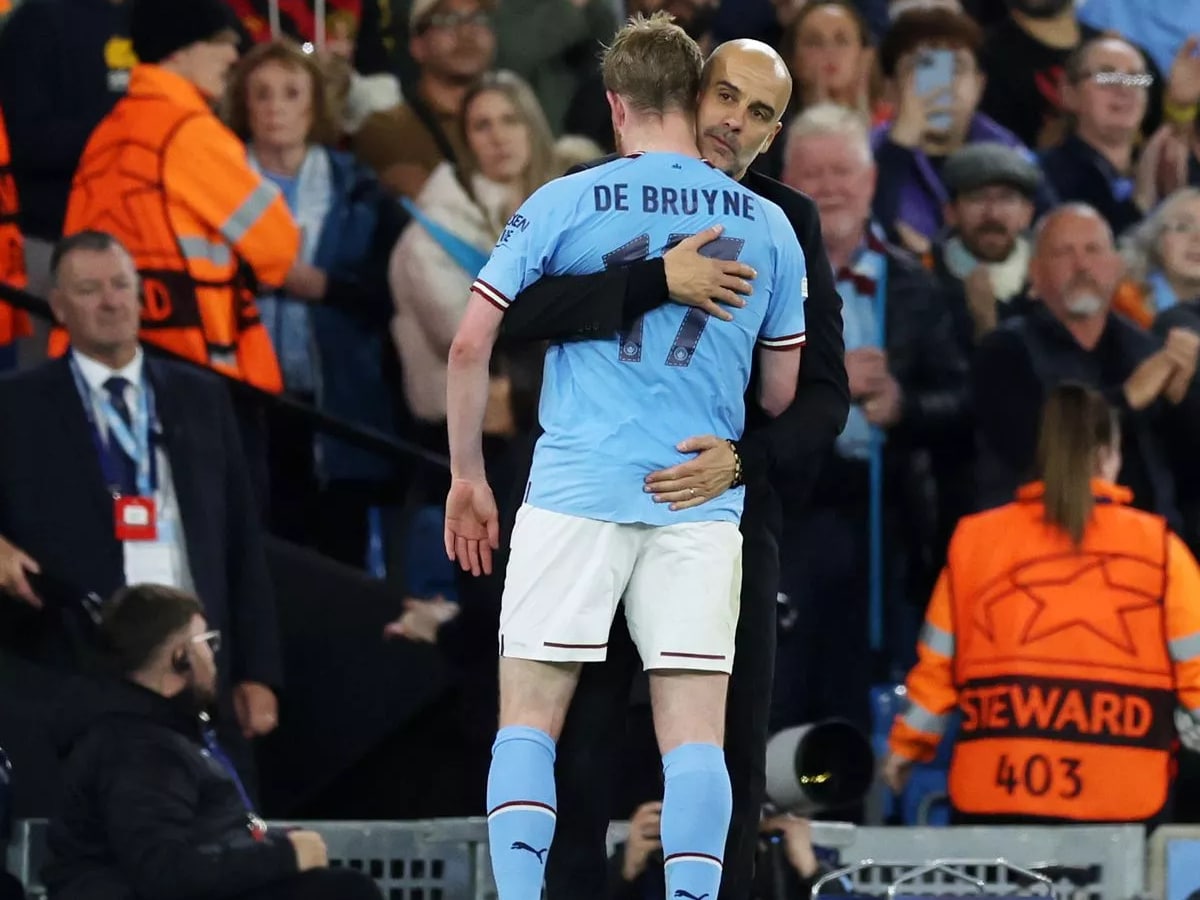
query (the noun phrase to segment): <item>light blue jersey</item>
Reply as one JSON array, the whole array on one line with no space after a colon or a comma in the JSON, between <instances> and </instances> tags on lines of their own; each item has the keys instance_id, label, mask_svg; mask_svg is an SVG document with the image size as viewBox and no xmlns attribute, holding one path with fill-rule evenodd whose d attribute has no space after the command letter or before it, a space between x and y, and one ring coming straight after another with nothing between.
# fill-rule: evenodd
<instances>
[{"instance_id":1,"label":"light blue jersey","mask_svg":"<svg viewBox=\"0 0 1200 900\"><path fill-rule=\"evenodd\" d=\"M750 192L702 160L672 153L652 153L623 158L549 183L532 195L512 218L472 289L503 310L523 289L545 275L586 274L662 254L680 240L719 222L726 230L704 250L708 255L745 262L758 272L747 305L728 323L691 308L669 303L643 316L627 333L614 337L554 344L547 353L539 414L544 433L537 444L525 499L530 505L565 514L612 522L662 525L701 521L740 521L745 490L739 488L690 510L671 512L666 504L655 504L642 487L646 474L692 458L674 449L686 437L707 434L738 440L744 427L744 399L755 345L782 350L795 349L804 342L805 261L791 225L779 207Z\"/></svg>"}]
</instances>

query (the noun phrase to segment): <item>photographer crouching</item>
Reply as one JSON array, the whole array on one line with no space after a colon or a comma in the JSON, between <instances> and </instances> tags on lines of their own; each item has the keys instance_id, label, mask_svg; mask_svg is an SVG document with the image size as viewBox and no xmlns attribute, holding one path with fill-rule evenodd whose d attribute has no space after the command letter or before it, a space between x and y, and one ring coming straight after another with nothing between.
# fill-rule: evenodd
<instances>
[{"instance_id":1,"label":"photographer crouching","mask_svg":"<svg viewBox=\"0 0 1200 900\"><path fill-rule=\"evenodd\" d=\"M814 883L832 871L831 867L819 858L813 843L811 825L808 819L787 814L773 813L762 818L751 900L798 900L809 897ZM665 881L659 828L661 802L648 802L640 805L631 818L629 835L610 859L608 894L609 900L656 900L664 895ZM823 887L822 895L842 895L846 893L844 883L834 880Z\"/></svg>"},{"instance_id":2,"label":"photographer crouching","mask_svg":"<svg viewBox=\"0 0 1200 900\"><path fill-rule=\"evenodd\" d=\"M325 843L315 831L273 831L255 814L235 768L215 740L206 711L217 699L216 655L221 634L208 628L200 601L186 593L162 586L140 585L122 589L104 606L99 627L101 675L80 716L64 716L76 724L64 727L65 768L58 816L49 824L49 859L42 876L52 900L382 900L377 886L365 876L352 870L329 869Z\"/></svg>"}]
</instances>

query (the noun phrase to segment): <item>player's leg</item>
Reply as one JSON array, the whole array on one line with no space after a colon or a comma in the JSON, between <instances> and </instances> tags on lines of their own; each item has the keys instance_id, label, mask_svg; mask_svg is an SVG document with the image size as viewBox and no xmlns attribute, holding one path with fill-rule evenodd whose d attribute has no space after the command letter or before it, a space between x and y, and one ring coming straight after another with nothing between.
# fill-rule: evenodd
<instances>
[{"instance_id":1,"label":"player's leg","mask_svg":"<svg viewBox=\"0 0 1200 900\"><path fill-rule=\"evenodd\" d=\"M554 777L556 745L584 661L603 661L612 618L637 548L622 526L564 515L526 506L518 512L512 538L500 619L500 726L494 746L486 793L491 859L500 900L538 900L541 895L545 864L555 829L557 805Z\"/></svg>"},{"instance_id":2,"label":"player's leg","mask_svg":"<svg viewBox=\"0 0 1200 900\"><path fill-rule=\"evenodd\" d=\"M774 672L779 576L778 542L768 527L743 520L742 578L734 666L730 677L726 707L725 756L732 788L733 808L724 860L721 900L748 900L752 888L761 809L765 794L765 759Z\"/></svg>"},{"instance_id":3,"label":"player's leg","mask_svg":"<svg viewBox=\"0 0 1200 900\"><path fill-rule=\"evenodd\" d=\"M661 831L669 898L715 898L718 892L732 804L730 783L723 748L728 673L732 667L740 585L741 535L732 523L706 522L657 528L642 550L625 597L631 633L650 675L655 728L663 758L664 790Z\"/></svg>"},{"instance_id":4,"label":"player's leg","mask_svg":"<svg viewBox=\"0 0 1200 900\"><path fill-rule=\"evenodd\" d=\"M500 900L537 900L541 895L546 858L555 832L557 804L554 776L556 741L579 674L579 663L556 663L504 658L500 659L500 727L495 740L487 787L488 828L493 871Z\"/></svg>"},{"instance_id":5,"label":"player's leg","mask_svg":"<svg viewBox=\"0 0 1200 900\"><path fill-rule=\"evenodd\" d=\"M556 777L558 808L555 844L546 867L547 900L602 900L609 895L606 835L612 811L614 771L628 716L631 686L639 661L623 617L618 615L611 628L606 662L584 666L557 747Z\"/></svg>"}]
</instances>

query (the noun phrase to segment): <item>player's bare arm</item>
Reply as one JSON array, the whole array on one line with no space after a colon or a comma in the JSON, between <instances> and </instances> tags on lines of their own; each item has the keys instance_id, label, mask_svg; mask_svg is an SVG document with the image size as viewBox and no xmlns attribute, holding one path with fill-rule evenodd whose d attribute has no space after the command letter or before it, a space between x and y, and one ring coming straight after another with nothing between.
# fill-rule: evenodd
<instances>
[{"instance_id":1,"label":"player's bare arm","mask_svg":"<svg viewBox=\"0 0 1200 900\"><path fill-rule=\"evenodd\" d=\"M495 500L487 481L482 447L483 425L488 396L489 363L504 313L477 294L473 293L451 346L448 361L447 416L452 481L446 507L444 540L448 557L475 576L492 573L492 552L499 547L499 517Z\"/></svg>"},{"instance_id":2,"label":"player's bare arm","mask_svg":"<svg viewBox=\"0 0 1200 900\"><path fill-rule=\"evenodd\" d=\"M771 417L776 417L789 407L795 398L799 377L802 349L800 345L784 349L762 348L758 351L760 367L759 404Z\"/></svg>"}]
</instances>

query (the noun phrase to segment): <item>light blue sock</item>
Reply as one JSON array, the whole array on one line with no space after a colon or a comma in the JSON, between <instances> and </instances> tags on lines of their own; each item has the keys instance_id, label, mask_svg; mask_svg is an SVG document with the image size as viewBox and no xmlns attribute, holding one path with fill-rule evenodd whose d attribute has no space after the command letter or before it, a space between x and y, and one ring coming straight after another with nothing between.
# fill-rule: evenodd
<instances>
[{"instance_id":1,"label":"light blue sock","mask_svg":"<svg viewBox=\"0 0 1200 900\"><path fill-rule=\"evenodd\" d=\"M663 757L665 784L661 824L661 838L666 867L667 899L674 900L715 900L720 887L723 857L732 808L731 787L722 748L711 744L692 743L680 746Z\"/></svg>"},{"instance_id":2,"label":"light blue sock","mask_svg":"<svg viewBox=\"0 0 1200 900\"><path fill-rule=\"evenodd\" d=\"M491 859L499 900L541 900L546 859L553 838L556 821L556 796L554 776L555 742L543 731L527 727L514 726L500 729L494 744L487 789L488 826Z\"/></svg>"}]
</instances>

